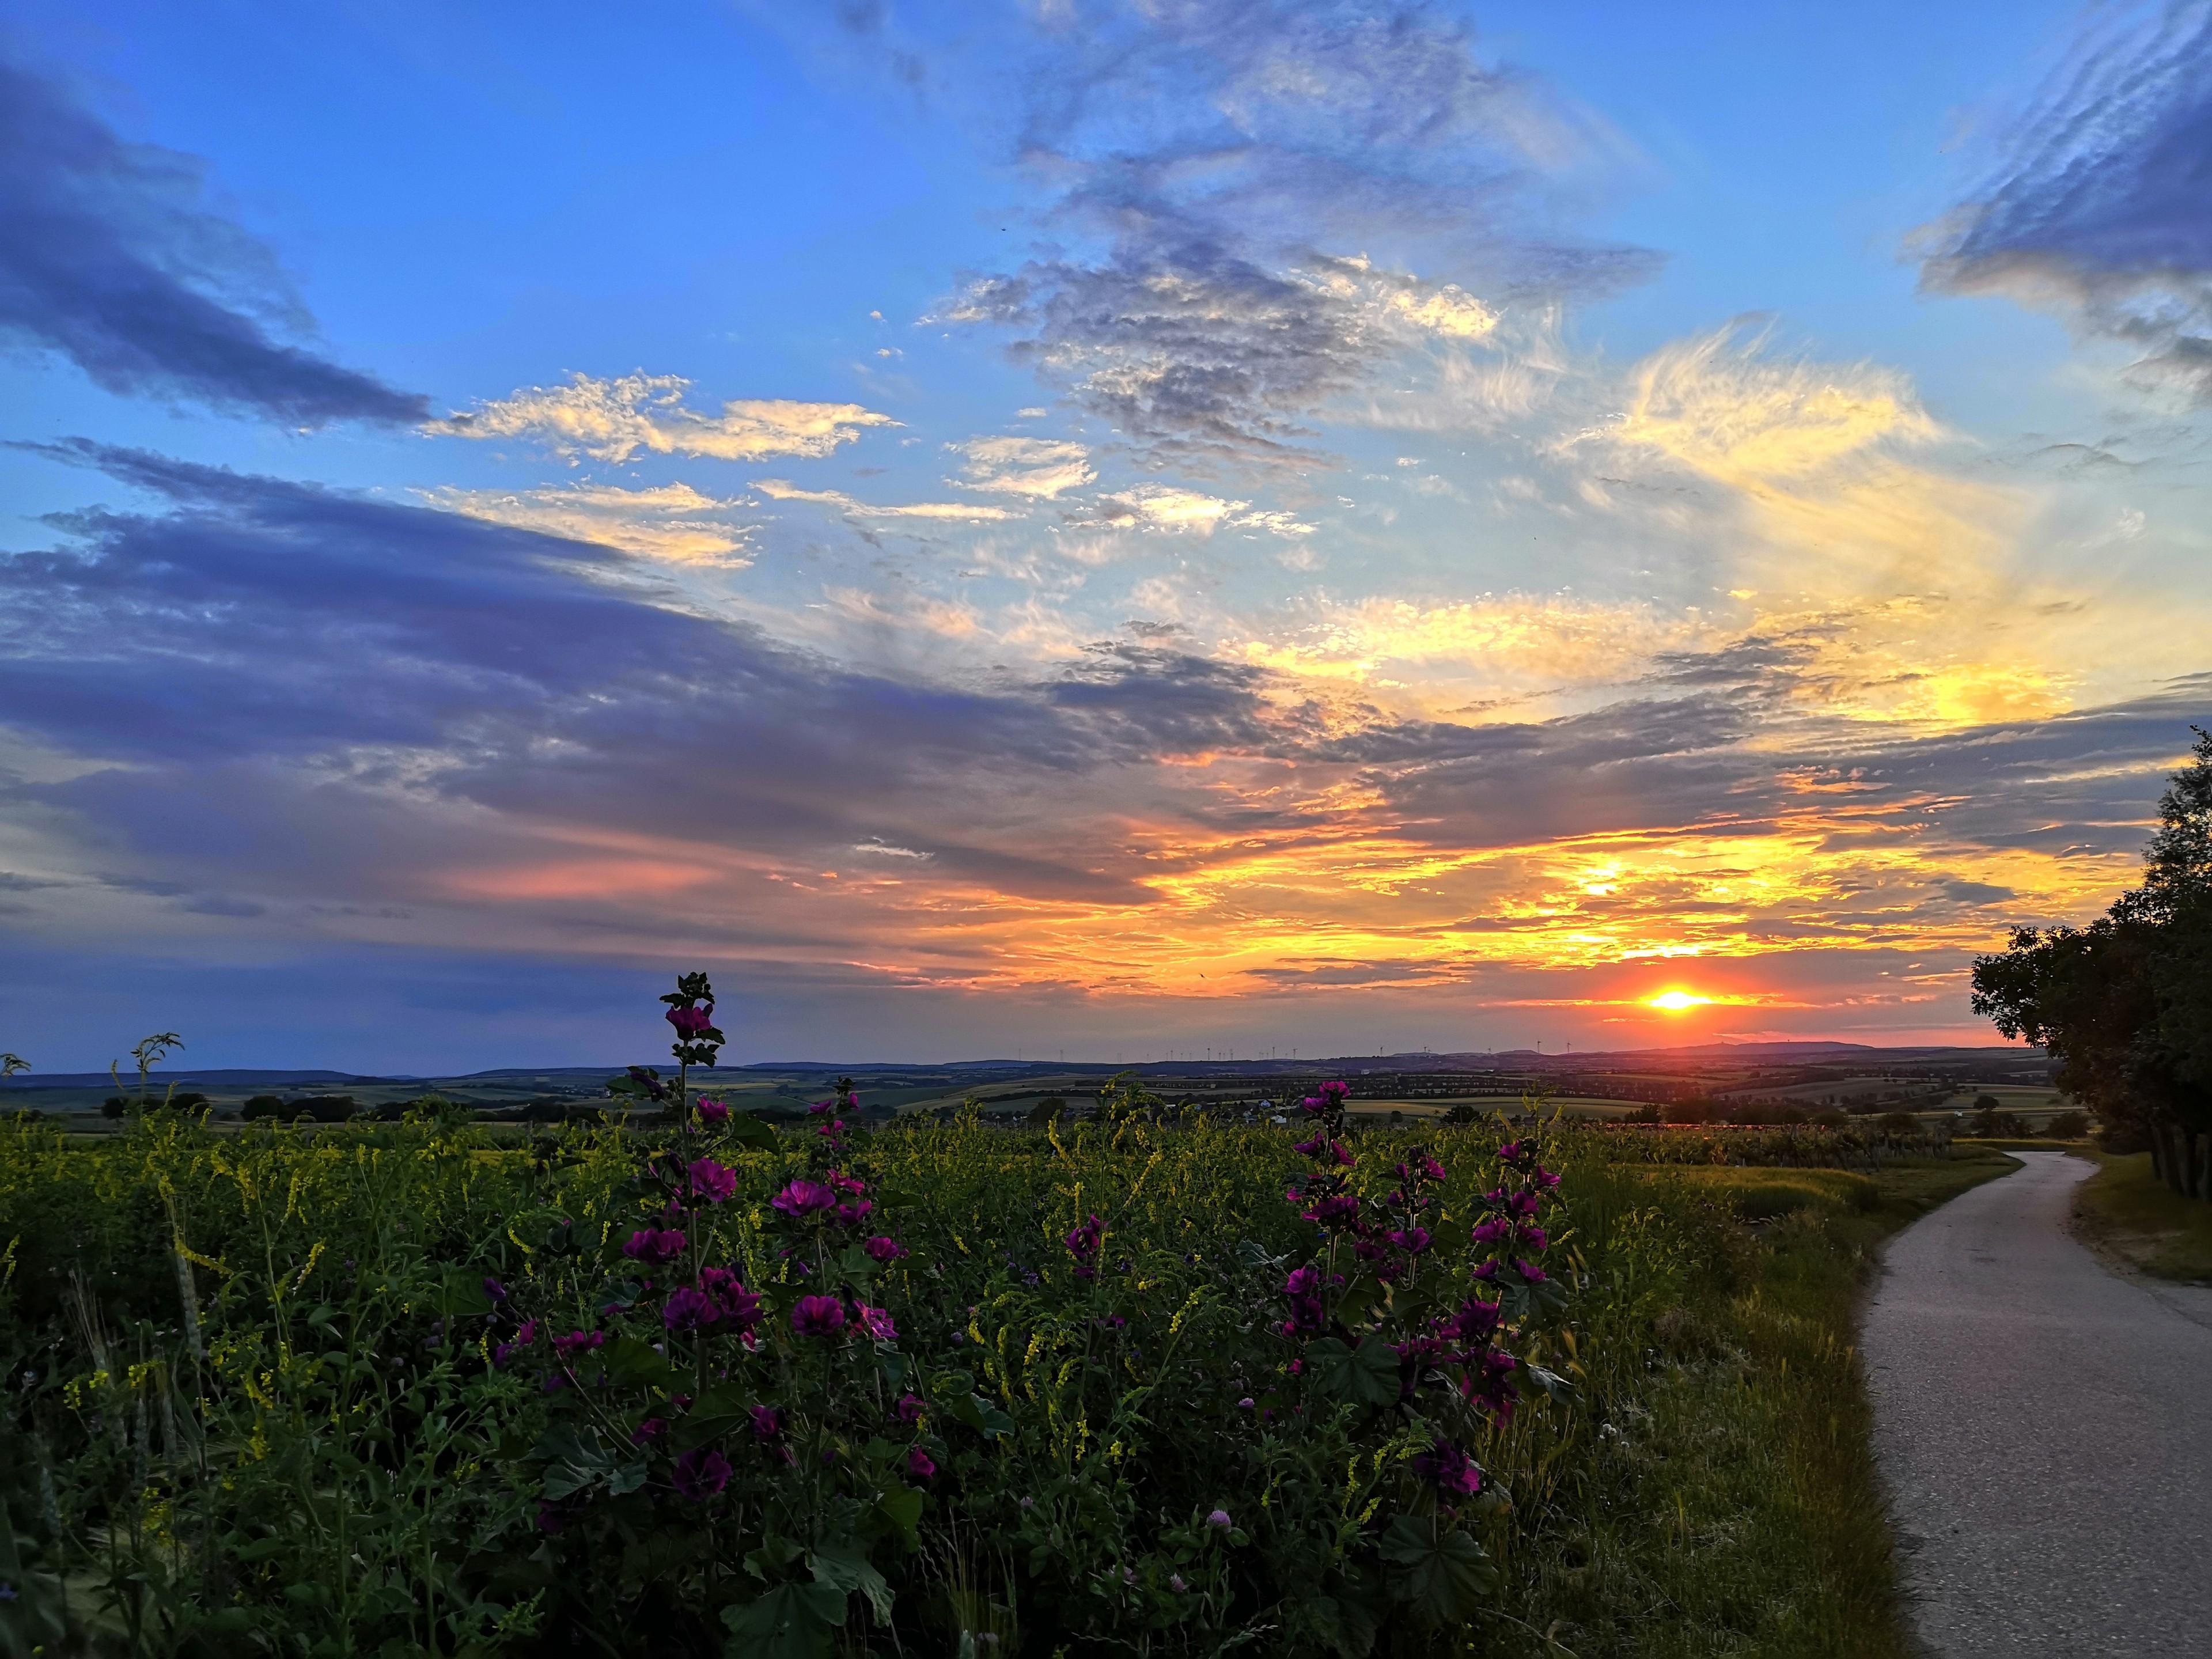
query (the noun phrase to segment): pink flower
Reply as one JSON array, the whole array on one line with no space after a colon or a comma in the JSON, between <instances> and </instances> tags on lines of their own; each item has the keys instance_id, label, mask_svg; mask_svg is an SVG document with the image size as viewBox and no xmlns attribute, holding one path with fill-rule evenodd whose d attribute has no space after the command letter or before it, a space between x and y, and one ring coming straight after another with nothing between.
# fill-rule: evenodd
<instances>
[{"instance_id":1,"label":"pink flower","mask_svg":"<svg viewBox=\"0 0 2212 1659\"><path fill-rule=\"evenodd\" d=\"M718 1099L702 1097L697 1103L697 1112L702 1121L711 1126L720 1126L726 1122L730 1115L730 1109L726 1103Z\"/></svg>"},{"instance_id":2,"label":"pink flower","mask_svg":"<svg viewBox=\"0 0 2212 1659\"><path fill-rule=\"evenodd\" d=\"M782 1413L776 1408L764 1404L750 1407L751 1427L757 1439L764 1443L775 1440L783 1432Z\"/></svg>"},{"instance_id":3,"label":"pink flower","mask_svg":"<svg viewBox=\"0 0 2212 1659\"><path fill-rule=\"evenodd\" d=\"M1306 1266L1293 1271L1287 1277L1283 1286L1283 1293L1291 1297L1301 1297L1318 1294L1322 1287L1321 1276L1316 1267Z\"/></svg>"},{"instance_id":4,"label":"pink flower","mask_svg":"<svg viewBox=\"0 0 2212 1659\"><path fill-rule=\"evenodd\" d=\"M734 1194L737 1183L735 1171L711 1158L701 1158L690 1164L688 1170L690 1188L694 1196L710 1203L724 1203Z\"/></svg>"},{"instance_id":5,"label":"pink flower","mask_svg":"<svg viewBox=\"0 0 2212 1659\"><path fill-rule=\"evenodd\" d=\"M553 1339L553 1346L556 1354L563 1363L570 1362L579 1354L598 1349L605 1344L605 1337L603 1332L584 1332L580 1330Z\"/></svg>"},{"instance_id":6,"label":"pink flower","mask_svg":"<svg viewBox=\"0 0 2212 1659\"><path fill-rule=\"evenodd\" d=\"M888 1343L896 1340L897 1333L892 1316L887 1310L863 1304L858 1307L858 1322L873 1341Z\"/></svg>"},{"instance_id":7,"label":"pink flower","mask_svg":"<svg viewBox=\"0 0 2212 1659\"><path fill-rule=\"evenodd\" d=\"M925 1403L920 1397L909 1392L902 1395L896 1405L896 1413L900 1422L909 1425L918 1422L924 1413Z\"/></svg>"},{"instance_id":8,"label":"pink flower","mask_svg":"<svg viewBox=\"0 0 2212 1659\"><path fill-rule=\"evenodd\" d=\"M664 1304L664 1324L670 1331L689 1331L715 1323L720 1319L720 1310L709 1297L698 1289L687 1286L675 1290Z\"/></svg>"},{"instance_id":9,"label":"pink flower","mask_svg":"<svg viewBox=\"0 0 2212 1659\"><path fill-rule=\"evenodd\" d=\"M772 1208L799 1219L836 1206L836 1195L829 1187L802 1176L793 1180L772 1200Z\"/></svg>"},{"instance_id":10,"label":"pink flower","mask_svg":"<svg viewBox=\"0 0 2212 1659\"><path fill-rule=\"evenodd\" d=\"M847 1324L844 1306L834 1297L811 1296L800 1298L792 1314L792 1328L799 1335L827 1338L836 1336Z\"/></svg>"},{"instance_id":11,"label":"pink flower","mask_svg":"<svg viewBox=\"0 0 2212 1659\"><path fill-rule=\"evenodd\" d=\"M1225 1531L1231 1528L1232 1523L1231 1516L1224 1510L1216 1509L1206 1516L1206 1525L1217 1529Z\"/></svg>"},{"instance_id":12,"label":"pink flower","mask_svg":"<svg viewBox=\"0 0 2212 1659\"><path fill-rule=\"evenodd\" d=\"M1388 1236L1391 1243L1411 1255L1419 1255L1426 1250L1431 1240L1431 1235L1426 1229L1417 1226L1407 1229L1392 1231Z\"/></svg>"},{"instance_id":13,"label":"pink flower","mask_svg":"<svg viewBox=\"0 0 2212 1659\"><path fill-rule=\"evenodd\" d=\"M623 1247L623 1255L631 1259L657 1264L665 1264L682 1255L687 1243L686 1233L678 1230L641 1229L635 1231Z\"/></svg>"},{"instance_id":14,"label":"pink flower","mask_svg":"<svg viewBox=\"0 0 2212 1659\"><path fill-rule=\"evenodd\" d=\"M1462 1449L1440 1437L1428 1452L1418 1455L1412 1461L1415 1475L1431 1483L1443 1496L1473 1497L1480 1492L1483 1483L1483 1473Z\"/></svg>"},{"instance_id":15,"label":"pink flower","mask_svg":"<svg viewBox=\"0 0 2212 1659\"><path fill-rule=\"evenodd\" d=\"M633 1443L641 1445L656 1443L665 1437L669 1426L665 1419L656 1416L646 1419L632 1434Z\"/></svg>"},{"instance_id":16,"label":"pink flower","mask_svg":"<svg viewBox=\"0 0 2212 1659\"><path fill-rule=\"evenodd\" d=\"M879 1263L887 1263L906 1256L909 1252L888 1236L877 1236L866 1240L862 1247L868 1256Z\"/></svg>"},{"instance_id":17,"label":"pink flower","mask_svg":"<svg viewBox=\"0 0 2212 1659\"><path fill-rule=\"evenodd\" d=\"M1501 1316L1500 1303L1473 1298L1463 1302L1459 1310L1445 1325L1447 1334L1462 1342L1472 1343L1484 1341L1498 1328Z\"/></svg>"},{"instance_id":18,"label":"pink flower","mask_svg":"<svg viewBox=\"0 0 2212 1659\"><path fill-rule=\"evenodd\" d=\"M714 1029L712 1017L714 1004L708 1003L702 1007L672 1006L665 1016L680 1037L687 1041L696 1040Z\"/></svg>"},{"instance_id":19,"label":"pink flower","mask_svg":"<svg viewBox=\"0 0 2212 1659\"><path fill-rule=\"evenodd\" d=\"M723 1318L744 1332L760 1322L761 1297L749 1291L731 1269L710 1267L701 1270L700 1287L714 1302Z\"/></svg>"},{"instance_id":20,"label":"pink flower","mask_svg":"<svg viewBox=\"0 0 2212 1659\"><path fill-rule=\"evenodd\" d=\"M1487 1248L1494 1246L1504 1240L1511 1231L1510 1224L1498 1217L1488 1217L1475 1225L1471 1231L1471 1241L1477 1245Z\"/></svg>"},{"instance_id":21,"label":"pink flower","mask_svg":"<svg viewBox=\"0 0 2212 1659\"><path fill-rule=\"evenodd\" d=\"M1103 1231L1100 1218L1093 1213L1085 1223L1064 1236L1066 1247L1077 1261L1077 1278L1087 1280L1095 1277L1095 1269L1090 1263L1101 1249Z\"/></svg>"},{"instance_id":22,"label":"pink flower","mask_svg":"<svg viewBox=\"0 0 2212 1659\"><path fill-rule=\"evenodd\" d=\"M719 1452L702 1446L686 1453L678 1459L672 1477L678 1493L690 1501L700 1502L721 1492L726 1486L732 1473L731 1466Z\"/></svg>"},{"instance_id":23,"label":"pink flower","mask_svg":"<svg viewBox=\"0 0 2212 1659\"><path fill-rule=\"evenodd\" d=\"M910 1449L906 1465L908 1474L915 1479L927 1480L937 1473L937 1466L922 1448L918 1445Z\"/></svg>"}]
</instances>

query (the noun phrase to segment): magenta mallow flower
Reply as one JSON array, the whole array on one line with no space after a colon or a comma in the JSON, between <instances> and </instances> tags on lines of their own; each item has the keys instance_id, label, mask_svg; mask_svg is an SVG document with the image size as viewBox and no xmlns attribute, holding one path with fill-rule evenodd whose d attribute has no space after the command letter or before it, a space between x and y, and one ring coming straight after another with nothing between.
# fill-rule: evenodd
<instances>
[{"instance_id":1,"label":"magenta mallow flower","mask_svg":"<svg viewBox=\"0 0 2212 1659\"><path fill-rule=\"evenodd\" d=\"M509 1299L508 1293L501 1282L495 1277L485 1276L481 1283L486 1297L495 1304L504 1304Z\"/></svg>"},{"instance_id":2,"label":"magenta mallow flower","mask_svg":"<svg viewBox=\"0 0 2212 1659\"><path fill-rule=\"evenodd\" d=\"M1434 1486L1442 1496L1471 1498L1480 1492L1483 1483L1483 1473L1460 1446L1439 1437L1429 1451L1417 1455L1412 1462L1415 1475Z\"/></svg>"},{"instance_id":3,"label":"magenta mallow flower","mask_svg":"<svg viewBox=\"0 0 2212 1659\"><path fill-rule=\"evenodd\" d=\"M645 1419L632 1434L633 1443L640 1445L656 1444L665 1437L669 1426L665 1419L654 1415Z\"/></svg>"},{"instance_id":4,"label":"magenta mallow flower","mask_svg":"<svg viewBox=\"0 0 2212 1659\"><path fill-rule=\"evenodd\" d=\"M1426 1250L1431 1240L1431 1236L1428 1230L1417 1226L1393 1231L1387 1235L1390 1243L1410 1255L1419 1255Z\"/></svg>"},{"instance_id":5,"label":"magenta mallow flower","mask_svg":"<svg viewBox=\"0 0 2212 1659\"><path fill-rule=\"evenodd\" d=\"M774 1441L781 1434L783 1428L782 1414L777 1407L760 1404L751 1408L750 1413L752 1431L758 1441L767 1443Z\"/></svg>"},{"instance_id":6,"label":"magenta mallow flower","mask_svg":"<svg viewBox=\"0 0 2212 1659\"><path fill-rule=\"evenodd\" d=\"M1510 1223L1500 1217L1486 1217L1471 1230L1471 1239L1474 1244L1486 1248L1493 1248L1506 1239L1512 1231Z\"/></svg>"},{"instance_id":7,"label":"magenta mallow flower","mask_svg":"<svg viewBox=\"0 0 2212 1659\"><path fill-rule=\"evenodd\" d=\"M714 1005L709 1003L702 1007L672 1006L665 1016L680 1037L687 1041L695 1040L714 1029L712 1017Z\"/></svg>"},{"instance_id":8,"label":"magenta mallow flower","mask_svg":"<svg viewBox=\"0 0 2212 1659\"><path fill-rule=\"evenodd\" d=\"M1099 1217L1092 1213L1086 1221L1066 1234L1064 1240L1066 1247L1079 1264L1076 1270L1078 1278L1087 1279L1095 1277L1095 1270L1090 1262L1099 1252L1103 1243L1103 1227Z\"/></svg>"},{"instance_id":9,"label":"magenta mallow flower","mask_svg":"<svg viewBox=\"0 0 2212 1659\"><path fill-rule=\"evenodd\" d=\"M1502 1311L1500 1303L1469 1297L1463 1302L1459 1310L1443 1325L1446 1334L1459 1341L1470 1344L1486 1340L1498 1328Z\"/></svg>"},{"instance_id":10,"label":"magenta mallow flower","mask_svg":"<svg viewBox=\"0 0 2212 1659\"><path fill-rule=\"evenodd\" d=\"M799 1219L834 1208L837 1202L836 1193L826 1185L802 1177L793 1180L771 1202L772 1208Z\"/></svg>"},{"instance_id":11,"label":"magenta mallow flower","mask_svg":"<svg viewBox=\"0 0 2212 1659\"><path fill-rule=\"evenodd\" d=\"M896 1406L896 1413L900 1422L911 1425L919 1421L925 1412L925 1402L918 1396L909 1392L902 1395Z\"/></svg>"},{"instance_id":12,"label":"magenta mallow flower","mask_svg":"<svg viewBox=\"0 0 2212 1659\"><path fill-rule=\"evenodd\" d=\"M630 1259L656 1264L665 1264L680 1256L687 1245L687 1235L678 1229L659 1230L647 1228L636 1231L623 1246L623 1254Z\"/></svg>"},{"instance_id":13,"label":"magenta mallow flower","mask_svg":"<svg viewBox=\"0 0 2212 1659\"><path fill-rule=\"evenodd\" d=\"M702 1122L710 1126L718 1127L726 1124L730 1115L730 1109L726 1103L716 1098L702 1097L696 1103L697 1115Z\"/></svg>"},{"instance_id":14,"label":"magenta mallow flower","mask_svg":"<svg viewBox=\"0 0 2212 1659\"><path fill-rule=\"evenodd\" d=\"M793 1310L791 1322L793 1331L799 1335L827 1338L836 1335L846 1325L846 1310L836 1297L823 1296L811 1296L800 1298Z\"/></svg>"},{"instance_id":15,"label":"magenta mallow flower","mask_svg":"<svg viewBox=\"0 0 2212 1659\"><path fill-rule=\"evenodd\" d=\"M897 1333L892 1316L888 1310L871 1306L862 1304L857 1307L857 1321L873 1341L888 1343L896 1340Z\"/></svg>"},{"instance_id":16,"label":"magenta mallow flower","mask_svg":"<svg viewBox=\"0 0 2212 1659\"><path fill-rule=\"evenodd\" d=\"M492 1355L492 1364L496 1368L503 1369L512 1361L514 1355L534 1344L538 1330L538 1322L534 1319L524 1323L517 1331L512 1340L495 1346Z\"/></svg>"},{"instance_id":17,"label":"magenta mallow flower","mask_svg":"<svg viewBox=\"0 0 2212 1659\"><path fill-rule=\"evenodd\" d=\"M691 1163L688 1167L689 1186L693 1195L707 1202L719 1204L727 1200L735 1194L737 1180L734 1171L713 1158L701 1158Z\"/></svg>"},{"instance_id":18,"label":"magenta mallow flower","mask_svg":"<svg viewBox=\"0 0 2212 1659\"><path fill-rule=\"evenodd\" d=\"M557 1356L565 1363L571 1361L580 1354L598 1349L605 1344L605 1337L603 1332L585 1332L580 1330L553 1339L553 1346Z\"/></svg>"},{"instance_id":19,"label":"magenta mallow flower","mask_svg":"<svg viewBox=\"0 0 2212 1659\"><path fill-rule=\"evenodd\" d=\"M672 1474L672 1482L678 1494L688 1500L698 1503L721 1492L727 1485L732 1473L731 1466L720 1452L702 1446L685 1453L677 1460Z\"/></svg>"},{"instance_id":20,"label":"magenta mallow flower","mask_svg":"<svg viewBox=\"0 0 2212 1659\"><path fill-rule=\"evenodd\" d=\"M678 1289L668 1297L663 1310L664 1324L670 1331L690 1331L718 1322L721 1313L713 1299L699 1289L685 1285Z\"/></svg>"},{"instance_id":21,"label":"magenta mallow flower","mask_svg":"<svg viewBox=\"0 0 2212 1659\"><path fill-rule=\"evenodd\" d=\"M880 1263L887 1263L902 1258L909 1253L906 1249L887 1236L876 1236L865 1240L862 1248L870 1258Z\"/></svg>"},{"instance_id":22,"label":"magenta mallow flower","mask_svg":"<svg viewBox=\"0 0 2212 1659\"><path fill-rule=\"evenodd\" d=\"M761 1297L749 1291L732 1270L711 1267L701 1270L700 1288L713 1301L723 1319L742 1332L760 1323Z\"/></svg>"},{"instance_id":23,"label":"magenta mallow flower","mask_svg":"<svg viewBox=\"0 0 2212 1659\"><path fill-rule=\"evenodd\" d=\"M910 1449L906 1462L907 1472L912 1478L927 1480L936 1474L938 1468L933 1461L920 1445Z\"/></svg>"}]
</instances>

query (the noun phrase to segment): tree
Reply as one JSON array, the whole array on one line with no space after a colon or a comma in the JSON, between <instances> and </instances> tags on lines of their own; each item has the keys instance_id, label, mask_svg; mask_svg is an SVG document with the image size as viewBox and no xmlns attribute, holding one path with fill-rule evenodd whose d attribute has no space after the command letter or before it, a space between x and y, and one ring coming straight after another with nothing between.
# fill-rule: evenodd
<instances>
[{"instance_id":1,"label":"tree","mask_svg":"<svg viewBox=\"0 0 2212 1659\"><path fill-rule=\"evenodd\" d=\"M2160 802L2160 826L2146 850L2144 881L2086 927L2020 928L2003 953L1976 959L1972 1006L2007 1036L2043 1044L2059 1062L2055 1081L2107 1124L2107 1144L2118 1150L2148 1146L2159 1176L2182 1195L2212 1201L2212 733L2197 729L2191 766L2173 775Z\"/></svg>"},{"instance_id":2,"label":"tree","mask_svg":"<svg viewBox=\"0 0 2212 1659\"><path fill-rule=\"evenodd\" d=\"M29 1063L19 1055L12 1052L0 1052L0 1079L11 1076L18 1073L31 1070Z\"/></svg>"}]
</instances>

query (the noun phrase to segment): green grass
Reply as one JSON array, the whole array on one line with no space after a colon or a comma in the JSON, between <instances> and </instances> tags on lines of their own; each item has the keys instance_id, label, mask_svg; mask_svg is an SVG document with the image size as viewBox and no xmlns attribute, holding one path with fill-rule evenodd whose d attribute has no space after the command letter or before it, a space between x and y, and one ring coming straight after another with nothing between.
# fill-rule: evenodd
<instances>
[{"instance_id":1,"label":"green grass","mask_svg":"<svg viewBox=\"0 0 2212 1659\"><path fill-rule=\"evenodd\" d=\"M2093 1151L2084 1153L2100 1165L2099 1173L2076 1190L2075 1213L2084 1236L2094 1246L2154 1276L2187 1282L2212 1282L2212 1206L2181 1198L2155 1177L2148 1152L2121 1157Z\"/></svg>"},{"instance_id":2,"label":"green grass","mask_svg":"<svg viewBox=\"0 0 2212 1659\"><path fill-rule=\"evenodd\" d=\"M1551 1645L1528 1651L1640 1659L1902 1658L1911 1651L1901 1611L1893 1545L1874 1472L1869 1402L1854 1343L1858 1301L1879 1246L1890 1233L1969 1187L2016 1167L2002 1155L1977 1151L1955 1158L1894 1164L1871 1176L1844 1171L1762 1169L1662 1170L1626 1176L1634 1194L1672 1206L1702 1200L1730 1213L1677 1304L1657 1311L1633 1366L1593 1364L1588 1414L1600 1443L1575 1506L1583 1531L1545 1553L1527 1601Z\"/></svg>"}]
</instances>

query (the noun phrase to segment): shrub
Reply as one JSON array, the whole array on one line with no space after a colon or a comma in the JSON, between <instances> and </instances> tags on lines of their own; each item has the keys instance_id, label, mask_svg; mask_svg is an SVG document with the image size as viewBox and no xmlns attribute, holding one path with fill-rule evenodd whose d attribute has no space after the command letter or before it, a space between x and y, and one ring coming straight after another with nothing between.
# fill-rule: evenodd
<instances>
[{"instance_id":1,"label":"shrub","mask_svg":"<svg viewBox=\"0 0 2212 1659\"><path fill-rule=\"evenodd\" d=\"M1665 1124L1702 1125L1710 1121L1714 1112L1710 1102L1692 1099L1667 1103L1660 1109L1660 1121Z\"/></svg>"},{"instance_id":2,"label":"shrub","mask_svg":"<svg viewBox=\"0 0 2212 1659\"><path fill-rule=\"evenodd\" d=\"M1881 1115L1877 1126L1886 1134L1899 1137L1911 1136L1918 1133L1922 1127L1916 1115L1899 1109Z\"/></svg>"},{"instance_id":3,"label":"shrub","mask_svg":"<svg viewBox=\"0 0 2212 1659\"><path fill-rule=\"evenodd\" d=\"M2088 1133L2089 1121L2087 1115L2081 1110L2068 1110L2058 1114L2045 1124L2043 1133L2048 1138L2062 1140L2070 1140L2082 1139Z\"/></svg>"}]
</instances>

